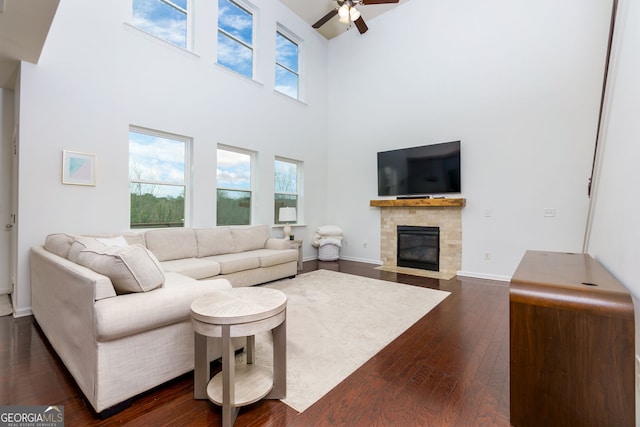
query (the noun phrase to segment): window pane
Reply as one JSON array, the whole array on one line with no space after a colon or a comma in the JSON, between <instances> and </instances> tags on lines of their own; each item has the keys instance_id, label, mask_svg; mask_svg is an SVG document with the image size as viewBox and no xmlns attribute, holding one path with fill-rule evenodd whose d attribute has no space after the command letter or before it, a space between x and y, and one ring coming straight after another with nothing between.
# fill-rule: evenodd
<instances>
[{"instance_id":1,"label":"window pane","mask_svg":"<svg viewBox=\"0 0 640 427\"><path fill-rule=\"evenodd\" d=\"M298 211L297 201L298 197L297 195L293 195L275 194L275 212L274 216L276 224L280 224L279 215L279 211L281 207L294 207Z\"/></svg>"},{"instance_id":2,"label":"window pane","mask_svg":"<svg viewBox=\"0 0 640 427\"><path fill-rule=\"evenodd\" d=\"M217 225L249 225L251 222L251 193L247 191L231 191L217 189Z\"/></svg>"},{"instance_id":3,"label":"window pane","mask_svg":"<svg viewBox=\"0 0 640 427\"><path fill-rule=\"evenodd\" d=\"M298 76L290 71L285 69L278 65L276 65L276 76L275 89L280 92L297 99L298 97Z\"/></svg>"},{"instance_id":4,"label":"window pane","mask_svg":"<svg viewBox=\"0 0 640 427\"><path fill-rule=\"evenodd\" d=\"M177 186L154 184L145 184L132 182L130 185L131 201L130 224L131 228L168 227L180 227L184 226L185 199L185 186Z\"/></svg>"},{"instance_id":5,"label":"window pane","mask_svg":"<svg viewBox=\"0 0 640 427\"><path fill-rule=\"evenodd\" d=\"M297 193L297 165L294 163L277 160L275 160L274 167L274 191L277 193Z\"/></svg>"},{"instance_id":6,"label":"window pane","mask_svg":"<svg viewBox=\"0 0 640 427\"><path fill-rule=\"evenodd\" d=\"M129 148L130 152L129 163L129 180L163 182L168 183L185 184L185 153L186 147L184 142L135 132L129 132Z\"/></svg>"},{"instance_id":7,"label":"window pane","mask_svg":"<svg viewBox=\"0 0 640 427\"><path fill-rule=\"evenodd\" d=\"M251 158L250 154L240 153L221 149L217 149L217 187L226 189L251 190Z\"/></svg>"},{"instance_id":8,"label":"window pane","mask_svg":"<svg viewBox=\"0 0 640 427\"><path fill-rule=\"evenodd\" d=\"M186 14L171 6L165 2L160 0L133 0L133 19L132 24L136 27L161 39L183 48L186 48L187 32L187 18ZM176 4L181 6L183 3L186 10L186 1L177 1Z\"/></svg>"},{"instance_id":9,"label":"window pane","mask_svg":"<svg viewBox=\"0 0 640 427\"><path fill-rule=\"evenodd\" d=\"M279 33L276 33L276 62L285 66L291 70L298 72L298 46L290 40Z\"/></svg>"},{"instance_id":10,"label":"window pane","mask_svg":"<svg viewBox=\"0 0 640 427\"><path fill-rule=\"evenodd\" d=\"M299 52L298 45L283 35L279 31L276 34L276 50L275 89L280 92L297 99L299 91L299 77L298 73L299 63Z\"/></svg>"},{"instance_id":11,"label":"window pane","mask_svg":"<svg viewBox=\"0 0 640 427\"><path fill-rule=\"evenodd\" d=\"M218 63L247 77L251 78L253 69L253 50L228 37L225 33L218 32Z\"/></svg>"},{"instance_id":12,"label":"window pane","mask_svg":"<svg viewBox=\"0 0 640 427\"><path fill-rule=\"evenodd\" d=\"M228 0L219 0L218 5L218 27L222 29L236 38L251 46L252 46L253 26L253 18L251 13L243 9L234 3Z\"/></svg>"}]
</instances>

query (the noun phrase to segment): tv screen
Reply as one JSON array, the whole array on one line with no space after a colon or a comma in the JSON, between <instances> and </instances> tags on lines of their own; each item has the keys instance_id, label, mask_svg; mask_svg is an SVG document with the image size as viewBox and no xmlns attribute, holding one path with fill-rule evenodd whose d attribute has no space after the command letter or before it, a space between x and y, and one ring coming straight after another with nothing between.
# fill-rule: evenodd
<instances>
[{"instance_id":1,"label":"tv screen","mask_svg":"<svg viewBox=\"0 0 640 427\"><path fill-rule=\"evenodd\" d=\"M415 196L452 193L461 193L460 150L460 140L442 143L380 152L377 154L378 170L378 196Z\"/></svg>"}]
</instances>

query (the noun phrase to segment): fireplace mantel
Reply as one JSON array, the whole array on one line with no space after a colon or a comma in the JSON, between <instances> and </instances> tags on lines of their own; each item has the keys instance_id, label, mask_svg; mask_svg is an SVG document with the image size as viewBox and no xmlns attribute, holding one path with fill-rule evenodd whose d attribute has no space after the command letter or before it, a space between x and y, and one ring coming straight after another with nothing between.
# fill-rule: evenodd
<instances>
[{"instance_id":1,"label":"fireplace mantel","mask_svg":"<svg viewBox=\"0 0 640 427\"><path fill-rule=\"evenodd\" d=\"M370 207L464 207L466 203L466 198L420 198L418 199L392 199L370 200Z\"/></svg>"}]
</instances>

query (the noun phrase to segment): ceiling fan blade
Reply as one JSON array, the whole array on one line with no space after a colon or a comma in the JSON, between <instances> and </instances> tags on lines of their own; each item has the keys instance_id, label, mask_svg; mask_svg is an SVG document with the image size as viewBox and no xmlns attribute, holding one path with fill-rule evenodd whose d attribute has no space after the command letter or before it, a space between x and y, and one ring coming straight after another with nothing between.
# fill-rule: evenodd
<instances>
[{"instance_id":1,"label":"ceiling fan blade","mask_svg":"<svg viewBox=\"0 0 640 427\"><path fill-rule=\"evenodd\" d=\"M380 4L384 4L397 3L400 1L398 0L362 0L361 3L361 4L365 5Z\"/></svg>"},{"instance_id":2,"label":"ceiling fan blade","mask_svg":"<svg viewBox=\"0 0 640 427\"><path fill-rule=\"evenodd\" d=\"M318 29L332 18L338 14L338 8L336 8L328 13L323 17L311 26L314 27L312 28Z\"/></svg>"},{"instance_id":3,"label":"ceiling fan blade","mask_svg":"<svg viewBox=\"0 0 640 427\"><path fill-rule=\"evenodd\" d=\"M368 29L368 27L364 21L364 19L360 16L359 18L354 21L354 23L361 34L365 33Z\"/></svg>"}]
</instances>

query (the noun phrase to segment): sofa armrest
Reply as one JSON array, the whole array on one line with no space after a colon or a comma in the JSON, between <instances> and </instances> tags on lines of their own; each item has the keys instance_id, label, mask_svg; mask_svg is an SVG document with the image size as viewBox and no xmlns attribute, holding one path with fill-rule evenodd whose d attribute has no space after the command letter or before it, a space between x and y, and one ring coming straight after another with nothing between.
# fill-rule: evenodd
<instances>
[{"instance_id":1,"label":"sofa armrest","mask_svg":"<svg viewBox=\"0 0 640 427\"><path fill-rule=\"evenodd\" d=\"M46 250L40 246L31 248L30 259L32 312L40 327L55 350L82 390L91 400L94 394L96 357L95 350L96 342L94 304L96 299L108 297L111 288L112 296L116 295L110 281L107 277L65 259Z\"/></svg>"},{"instance_id":2,"label":"sofa armrest","mask_svg":"<svg viewBox=\"0 0 640 427\"><path fill-rule=\"evenodd\" d=\"M291 241L287 239L271 238L269 238L266 243L265 248L268 249L276 249L281 250L288 249L292 249Z\"/></svg>"}]
</instances>

